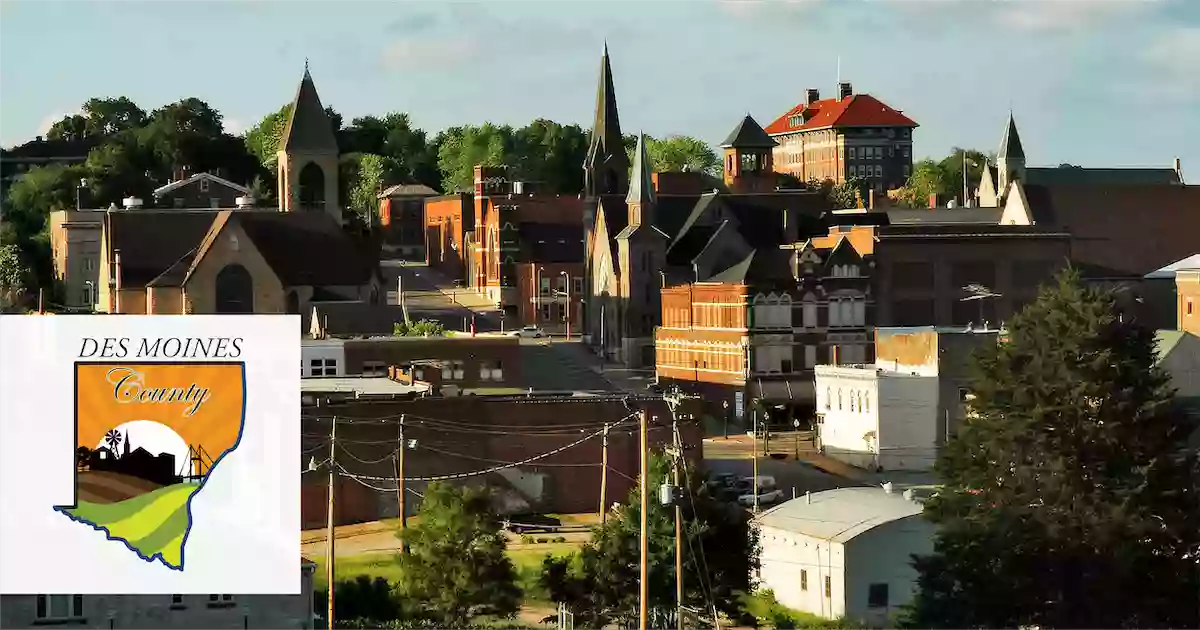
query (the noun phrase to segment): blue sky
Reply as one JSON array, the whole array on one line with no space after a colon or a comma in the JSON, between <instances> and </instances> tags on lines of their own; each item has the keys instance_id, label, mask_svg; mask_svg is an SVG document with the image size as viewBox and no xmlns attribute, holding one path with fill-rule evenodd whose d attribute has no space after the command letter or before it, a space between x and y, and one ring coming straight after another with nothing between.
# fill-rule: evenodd
<instances>
[{"instance_id":1,"label":"blue sky","mask_svg":"<svg viewBox=\"0 0 1200 630\"><path fill-rule=\"evenodd\" d=\"M590 124L600 49L608 39L624 131L689 134L717 144L748 110L764 126L801 100L807 87L833 93L840 63L842 78L910 115L921 124L915 135L917 155L943 156L953 145L995 151L1010 107L1015 112L1030 164L1076 163L1088 166L1168 165L1178 155L1193 182L1200 177L1200 0L964 0L636 1L412 2L390 1L107 1L5 0L0 3L0 144L7 146L32 138L91 96L129 96L147 110L187 96L201 97L224 114L229 129L242 130L292 97L307 56L322 100L347 117L403 110L431 134L447 126L488 121L522 125L537 117Z\"/></svg>"}]
</instances>

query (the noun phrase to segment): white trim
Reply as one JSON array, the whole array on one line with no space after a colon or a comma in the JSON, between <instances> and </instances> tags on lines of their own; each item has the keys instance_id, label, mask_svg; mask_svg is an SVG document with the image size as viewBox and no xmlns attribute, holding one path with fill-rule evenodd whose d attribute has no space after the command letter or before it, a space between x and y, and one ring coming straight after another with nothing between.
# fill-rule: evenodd
<instances>
[{"instance_id":1,"label":"white trim","mask_svg":"<svg viewBox=\"0 0 1200 630\"><path fill-rule=\"evenodd\" d=\"M201 172L193 175L185 179L169 183L154 190L153 195L157 197L198 181L205 180L211 182L215 182L244 194L250 194L250 189L232 182L221 177L205 172Z\"/></svg>"}]
</instances>

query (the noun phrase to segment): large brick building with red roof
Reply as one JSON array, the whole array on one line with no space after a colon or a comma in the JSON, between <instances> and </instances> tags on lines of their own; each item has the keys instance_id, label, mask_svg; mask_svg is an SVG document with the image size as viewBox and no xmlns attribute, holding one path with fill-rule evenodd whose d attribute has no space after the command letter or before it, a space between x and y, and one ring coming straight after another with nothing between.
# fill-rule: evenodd
<instances>
[{"instance_id":1,"label":"large brick building with red roof","mask_svg":"<svg viewBox=\"0 0 1200 630\"><path fill-rule=\"evenodd\" d=\"M821 99L818 89L808 89L805 102L800 103L765 127L767 134L779 144L774 149L774 169L778 172L791 174L805 181L829 180L839 183L856 176L867 182L872 189L881 192L902 186L909 176L912 166L912 132L919 125L906 115L868 94L854 94L850 82L839 83L837 98Z\"/></svg>"}]
</instances>

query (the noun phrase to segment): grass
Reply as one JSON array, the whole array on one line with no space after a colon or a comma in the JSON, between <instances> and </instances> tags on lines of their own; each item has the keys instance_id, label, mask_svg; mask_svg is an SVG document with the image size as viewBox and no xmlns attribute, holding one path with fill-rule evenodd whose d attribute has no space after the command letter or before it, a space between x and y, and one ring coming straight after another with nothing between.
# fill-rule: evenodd
<instances>
[{"instance_id":1,"label":"grass","mask_svg":"<svg viewBox=\"0 0 1200 630\"><path fill-rule=\"evenodd\" d=\"M148 559L160 553L164 563L177 568L181 566L183 537L191 523L187 511L187 502L199 487L192 484L177 484L163 487L124 501L106 504L98 504L80 501L76 508L62 509L65 513L84 522L103 528L110 538L123 540Z\"/></svg>"},{"instance_id":2,"label":"grass","mask_svg":"<svg viewBox=\"0 0 1200 630\"><path fill-rule=\"evenodd\" d=\"M543 558L549 554L560 556L572 554L579 549L581 543L546 543L515 549L511 549L507 552L518 574L518 581L525 593L527 602L545 602L547 597L538 583ZM335 568L335 578L339 580L352 579L359 575L366 575L372 578L382 577L391 582L397 581L401 575L393 552L374 552L351 556L339 556ZM317 567L314 577L314 589L319 590L327 588L325 557L308 555L309 559L316 563Z\"/></svg>"}]
</instances>

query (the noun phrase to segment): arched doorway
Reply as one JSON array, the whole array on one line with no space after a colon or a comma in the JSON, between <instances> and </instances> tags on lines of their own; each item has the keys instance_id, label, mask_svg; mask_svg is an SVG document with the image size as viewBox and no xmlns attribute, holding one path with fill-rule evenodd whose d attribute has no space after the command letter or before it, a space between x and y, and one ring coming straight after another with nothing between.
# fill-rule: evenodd
<instances>
[{"instance_id":1,"label":"arched doorway","mask_svg":"<svg viewBox=\"0 0 1200 630\"><path fill-rule=\"evenodd\" d=\"M302 209L318 209L323 210L325 206L325 175L320 166L313 162L308 162L301 170L299 174L299 203Z\"/></svg>"},{"instance_id":2,"label":"arched doorway","mask_svg":"<svg viewBox=\"0 0 1200 630\"><path fill-rule=\"evenodd\" d=\"M221 314L238 314L254 312L252 277L244 267L238 264L230 264L223 268L217 275L215 283L215 312Z\"/></svg>"},{"instance_id":3,"label":"arched doorway","mask_svg":"<svg viewBox=\"0 0 1200 630\"><path fill-rule=\"evenodd\" d=\"M299 303L299 298L296 291L288 291L286 298L286 314L300 314Z\"/></svg>"}]
</instances>

